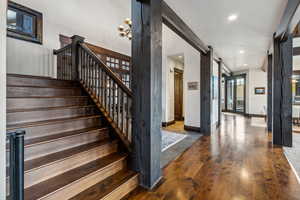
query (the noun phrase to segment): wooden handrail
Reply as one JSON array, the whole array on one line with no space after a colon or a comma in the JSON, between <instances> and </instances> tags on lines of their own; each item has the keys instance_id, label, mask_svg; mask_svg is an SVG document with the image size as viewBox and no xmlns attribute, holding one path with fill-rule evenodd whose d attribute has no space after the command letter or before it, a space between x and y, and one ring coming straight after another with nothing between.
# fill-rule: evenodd
<instances>
[{"instance_id":1,"label":"wooden handrail","mask_svg":"<svg viewBox=\"0 0 300 200\"><path fill-rule=\"evenodd\" d=\"M117 81L117 83L128 96L132 97L133 95L132 90L127 87L119 77L115 75L115 74L106 64L101 61L93 51L88 48L86 44L82 43L80 43L80 46L92 56L99 65L99 66L103 67L103 68L116 83Z\"/></svg>"},{"instance_id":2,"label":"wooden handrail","mask_svg":"<svg viewBox=\"0 0 300 200\"><path fill-rule=\"evenodd\" d=\"M59 50L54 51L54 54L57 55L57 77L64 80L76 80L80 82L85 90L90 96L94 102L101 111L105 117L129 151L131 151L132 131L132 116L131 109L133 93L125 84L102 60L85 44L80 36L74 36L72 44L66 46Z\"/></svg>"},{"instance_id":3,"label":"wooden handrail","mask_svg":"<svg viewBox=\"0 0 300 200\"><path fill-rule=\"evenodd\" d=\"M70 44L62 48L57 50L53 50L53 54L56 55L60 54L61 53L70 48L71 48L72 45Z\"/></svg>"}]
</instances>

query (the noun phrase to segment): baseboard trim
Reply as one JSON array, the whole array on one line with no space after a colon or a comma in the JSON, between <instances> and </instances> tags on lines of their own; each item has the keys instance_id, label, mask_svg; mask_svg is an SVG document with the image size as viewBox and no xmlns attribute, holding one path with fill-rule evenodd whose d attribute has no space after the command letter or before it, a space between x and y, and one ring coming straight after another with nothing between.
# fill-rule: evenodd
<instances>
[{"instance_id":1,"label":"baseboard trim","mask_svg":"<svg viewBox=\"0 0 300 200\"><path fill-rule=\"evenodd\" d=\"M246 115L245 113L245 116L250 117L256 117L265 118L268 116L261 114L251 114L247 113Z\"/></svg>"},{"instance_id":2,"label":"baseboard trim","mask_svg":"<svg viewBox=\"0 0 300 200\"><path fill-rule=\"evenodd\" d=\"M166 122L162 122L162 126L165 127L175 124L176 121L174 120L172 121Z\"/></svg>"},{"instance_id":3,"label":"baseboard trim","mask_svg":"<svg viewBox=\"0 0 300 200\"><path fill-rule=\"evenodd\" d=\"M199 127L190 126L184 125L184 130L188 131L201 132L201 128Z\"/></svg>"}]
</instances>

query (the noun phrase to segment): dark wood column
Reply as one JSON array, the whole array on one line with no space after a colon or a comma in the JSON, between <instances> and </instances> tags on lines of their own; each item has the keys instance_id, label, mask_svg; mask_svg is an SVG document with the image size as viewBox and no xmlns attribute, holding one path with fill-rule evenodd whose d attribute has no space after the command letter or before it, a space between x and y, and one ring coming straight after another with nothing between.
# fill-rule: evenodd
<instances>
[{"instance_id":1,"label":"dark wood column","mask_svg":"<svg viewBox=\"0 0 300 200\"><path fill-rule=\"evenodd\" d=\"M273 59L273 88L272 92L273 104L272 106L273 110L272 116L273 120L272 128L273 136L273 144L287 146L292 147L292 91L291 84L293 61L292 63L293 55L293 44L292 40L293 38L291 34L287 34L283 39L274 37L274 40L273 44L274 48Z\"/></svg>"},{"instance_id":2,"label":"dark wood column","mask_svg":"<svg viewBox=\"0 0 300 200\"><path fill-rule=\"evenodd\" d=\"M213 49L209 46L209 50L206 54L202 53L201 52L201 57L200 78L200 120L201 132L206 135L210 135L212 130L211 120L212 116L211 114L212 108L212 83L213 53Z\"/></svg>"},{"instance_id":3,"label":"dark wood column","mask_svg":"<svg viewBox=\"0 0 300 200\"><path fill-rule=\"evenodd\" d=\"M219 59L218 64L218 75L219 79L218 80L218 89L219 87L218 94L218 126L222 125L221 124L221 114L222 110L221 107L222 87L222 59Z\"/></svg>"},{"instance_id":4,"label":"dark wood column","mask_svg":"<svg viewBox=\"0 0 300 200\"><path fill-rule=\"evenodd\" d=\"M160 180L161 176L160 160L161 148L161 128L162 106L162 27L161 0L132 0L132 13L133 29L132 52L132 59L133 69L132 73L133 104L133 143L134 147L133 160L133 166L136 171L140 172L140 182L141 186L150 189Z\"/></svg>"},{"instance_id":5,"label":"dark wood column","mask_svg":"<svg viewBox=\"0 0 300 200\"><path fill-rule=\"evenodd\" d=\"M268 93L267 100L267 125L268 131L272 131L272 77L273 61L272 54L268 55L268 61L267 74L268 90L267 95Z\"/></svg>"}]
</instances>

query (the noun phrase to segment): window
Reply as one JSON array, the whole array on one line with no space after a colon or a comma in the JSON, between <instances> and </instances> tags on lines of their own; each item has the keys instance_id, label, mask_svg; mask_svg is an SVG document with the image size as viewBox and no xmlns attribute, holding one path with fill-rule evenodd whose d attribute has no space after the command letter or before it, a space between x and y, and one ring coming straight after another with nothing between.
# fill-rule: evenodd
<instances>
[{"instance_id":1,"label":"window","mask_svg":"<svg viewBox=\"0 0 300 200\"><path fill-rule=\"evenodd\" d=\"M7 19L7 35L10 37L14 38L28 41L36 43L42 44L43 22L43 18L42 14L29 8L23 6L10 1L8 2Z\"/></svg>"}]
</instances>

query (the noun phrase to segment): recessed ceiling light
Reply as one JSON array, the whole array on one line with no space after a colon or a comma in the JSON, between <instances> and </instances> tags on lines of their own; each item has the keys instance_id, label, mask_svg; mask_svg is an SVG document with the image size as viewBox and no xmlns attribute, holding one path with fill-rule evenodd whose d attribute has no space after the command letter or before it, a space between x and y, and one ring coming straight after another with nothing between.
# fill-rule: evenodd
<instances>
[{"instance_id":1,"label":"recessed ceiling light","mask_svg":"<svg viewBox=\"0 0 300 200\"><path fill-rule=\"evenodd\" d=\"M237 14L233 14L229 16L228 16L227 20L228 18L228 21L233 21L237 20L238 16Z\"/></svg>"},{"instance_id":2,"label":"recessed ceiling light","mask_svg":"<svg viewBox=\"0 0 300 200\"><path fill-rule=\"evenodd\" d=\"M245 67L249 66L247 65L249 64L244 64Z\"/></svg>"},{"instance_id":3,"label":"recessed ceiling light","mask_svg":"<svg viewBox=\"0 0 300 200\"><path fill-rule=\"evenodd\" d=\"M239 50L241 51L238 53L243 54L246 52L244 50Z\"/></svg>"},{"instance_id":4,"label":"recessed ceiling light","mask_svg":"<svg viewBox=\"0 0 300 200\"><path fill-rule=\"evenodd\" d=\"M178 56L180 59L184 57L182 56Z\"/></svg>"}]
</instances>

